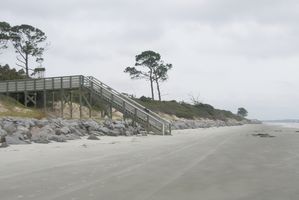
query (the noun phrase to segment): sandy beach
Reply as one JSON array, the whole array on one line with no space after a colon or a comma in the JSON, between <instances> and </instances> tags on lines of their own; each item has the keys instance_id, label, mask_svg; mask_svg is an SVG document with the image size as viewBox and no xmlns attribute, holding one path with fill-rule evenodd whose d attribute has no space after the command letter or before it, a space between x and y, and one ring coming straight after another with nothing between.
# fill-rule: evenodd
<instances>
[{"instance_id":1,"label":"sandy beach","mask_svg":"<svg viewBox=\"0 0 299 200\"><path fill-rule=\"evenodd\" d=\"M183 199L228 200L240 199L245 200L266 200L299 199L298 187L299 183L299 134L296 129L270 125L246 125L242 126L174 131L173 136L152 136L112 137L104 136L98 141L84 139L71 141L64 143L53 142L48 144L14 145L7 148L0 149L0 200L24 199L29 200L68 200L98 199L125 200L179 200Z\"/></svg>"}]
</instances>

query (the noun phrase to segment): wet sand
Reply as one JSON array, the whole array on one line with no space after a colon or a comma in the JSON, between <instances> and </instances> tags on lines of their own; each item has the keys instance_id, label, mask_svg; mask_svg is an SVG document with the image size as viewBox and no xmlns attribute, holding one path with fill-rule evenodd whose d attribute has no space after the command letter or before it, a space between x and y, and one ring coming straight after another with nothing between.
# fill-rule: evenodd
<instances>
[{"instance_id":1,"label":"wet sand","mask_svg":"<svg viewBox=\"0 0 299 200\"><path fill-rule=\"evenodd\" d=\"M244 126L175 131L173 136L119 137L102 137L100 141L77 140L64 143L21 145L11 146L0 150L0 200L24 199L33 200L67 199L122 200L196 200L200 199L209 200L286 200L299 200L299 132L295 129L264 125L246 125Z\"/></svg>"}]
</instances>

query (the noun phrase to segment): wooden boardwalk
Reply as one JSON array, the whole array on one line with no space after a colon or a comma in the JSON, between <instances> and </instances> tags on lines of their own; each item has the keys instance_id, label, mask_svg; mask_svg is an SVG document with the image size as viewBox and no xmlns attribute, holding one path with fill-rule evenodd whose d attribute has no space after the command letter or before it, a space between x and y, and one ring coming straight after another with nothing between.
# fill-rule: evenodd
<instances>
[{"instance_id":1,"label":"wooden boardwalk","mask_svg":"<svg viewBox=\"0 0 299 200\"><path fill-rule=\"evenodd\" d=\"M47 95L49 92L53 94L52 102L54 102L54 92L59 92L61 99L62 118L63 116L63 101L70 101L72 104L72 91L77 90L79 95L80 113L81 117L81 107L83 100L91 110L92 104L98 100L103 100L110 105L110 109L113 107L121 112L126 116L131 118L136 122L142 125L147 129L159 134L171 134L171 123L161 117L155 113L144 107L132 99L120 93L93 77L89 76L75 75L77 76L71 76L53 77L37 79L28 79L1 81L0 84L0 94L13 95L24 95L24 103L26 107L31 102L36 106L38 99L36 94L40 92L45 109L47 105Z\"/></svg>"}]
</instances>

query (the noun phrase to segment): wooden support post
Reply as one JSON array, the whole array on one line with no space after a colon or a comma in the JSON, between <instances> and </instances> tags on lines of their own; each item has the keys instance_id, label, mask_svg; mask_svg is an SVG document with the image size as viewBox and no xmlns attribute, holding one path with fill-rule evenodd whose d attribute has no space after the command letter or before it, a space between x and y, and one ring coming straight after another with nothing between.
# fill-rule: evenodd
<instances>
[{"instance_id":1,"label":"wooden support post","mask_svg":"<svg viewBox=\"0 0 299 200\"><path fill-rule=\"evenodd\" d=\"M147 115L147 119L146 130L147 134L149 134L149 130L150 126L149 121L149 115Z\"/></svg>"},{"instance_id":2,"label":"wooden support post","mask_svg":"<svg viewBox=\"0 0 299 200\"><path fill-rule=\"evenodd\" d=\"M60 92L61 93L61 97L60 95L61 101L61 118L65 117L64 116L64 111L63 113L64 107L64 92L62 88Z\"/></svg>"},{"instance_id":3,"label":"wooden support post","mask_svg":"<svg viewBox=\"0 0 299 200\"><path fill-rule=\"evenodd\" d=\"M24 103L26 108L28 105L28 98L27 100L28 96L27 98L28 94L25 90L24 95Z\"/></svg>"},{"instance_id":4,"label":"wooden support post","mask_svg":"<svg viewBox=\"0 0 299 200\"><path fill-rule=\"evenodd\" d=\"M34 105L34 108L38 107L37 106L37 100L36 102L37 97L37 93L35 91L34 93L33 96L34 94L33 99L32 101Z\"/></svg>"},{"instance_id":5,"label":"wooden support post","mask_svg":"<svg viewBox=\"0 0 299 200\"><path fill-rule=\"evenodd\" d=\"M136 107L134 110L133 124L134 127L136 127L137 111Z\"/></svg>"},{"instance_id":6,"label":"wooden support post","mask_svg":"<svg viewBox=\"0 0 299 200\"><path fill-rule=\"evenodd\" d=\"M110 104L109 107L109 116L111 120L112 118L112 111L113 113L112 108L112 104Z\"/></svg>"},{"instance_id":7,"label":"wooden support post","mask_svg":"<svg viewBox=\"0 0 299 200\"><path fill-rule=\"evenodd\" d=\"M89 118L93 117L92 116L92 102L93 104L92 100L93 96L92 92L90 92L89 97L89 105L90 103L89 108Z\"/></svg>"},{"instance_id":8,"label":"wooden support post","mask_svg":"<svg viewBox=\"0 0 299 200\"><path fill-rule=\"evenodd\" d=\"M47 111L47 99L46 95L47 97L46 90L44 90L43 93L43 98L44 110L45 114Z\"/></svg>"},{"instance_id":9,"label":"wooden support post","mask_svg":"<svg viewBox=\"0 0 299 200\"><path fill-rule=\"evenodd\" d=\"M6 96L9 96L9 91L8 93L9 89L9 81L6 81Z\"/></svg>"},{"instance_id":10,"label":"wooden support post","mask_svg":"<svg viewBox=\"0 0 299 200\"><path fill-rule=\"evenodd\" d=\"M46 94L47 96L46 90L46 86L45 82L46 83L44 78L43 85L43 97L44 111L46 114L47 110L47 97Z\"/></svg>"},{"instance_id":11,"label":"wooden support post","mask_svg":"<svg viewBox=\"0 0 299 200\"><path fill-rule=\"evenodd\" d=\"M82 118L82 96L81 89L78 90L80 90L79 93L79 105L80 103L79 107L80 119Z\"/></svg>"},{"instance_id":12,"label":"wooden support post","mask_svg":"<svg viewBox=\"0 0 299 200\"><path fill-rule=\"evenodd\" d=\"M123 119L125 122L126 118L126 113L125 115L126 111L126 105L124 100L122 104L123 114Z\"/></svg>"},{"instance_id":13,"label":"wooden support post","mask_svg":"<svg viewBox=\"0 0 299 200\"><path fill-rule=\"evenodd\" d=\"M73 104L72 106L73 99L73 95L71 90L70 95L70 117L72 120L73 116Z\"/></svg>"},{"instance_id":14,"label":"wooden support post","mask_svg":"<svg viewBox=\"0 0 299 200\"><path fill-rule=\"evenodd\" d=\"M26 108L28 106L27 97L27 82L25 79L24 93L24 102Z\"/></svg>"},{"instance_id":15,"label":"wooden support post","mask_svg":"<svg viewBox=\"0 0 299 200\"><path fill-rule=\"evenodd\" d=\"M52 91L52 111L54 111L54 107L55 99L55 93L56 92Z\"/></svg>"}]
</instances>

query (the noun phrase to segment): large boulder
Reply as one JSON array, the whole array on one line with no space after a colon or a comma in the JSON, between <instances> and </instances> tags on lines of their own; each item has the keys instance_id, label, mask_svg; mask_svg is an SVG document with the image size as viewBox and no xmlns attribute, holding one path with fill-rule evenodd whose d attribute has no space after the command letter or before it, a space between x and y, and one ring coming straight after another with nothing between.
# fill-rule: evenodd
<instances>
[{"instance_id":1,"label":"large boulder","mask_svg":"<svg viewBox=\"0 0 299 200\"><path fill-rule=\"evenodd\" d=\"M5 129L0 128L0 138L6 136L7 135L7 131L3 130Z\"/></svg>"},{"instance_id":2,"label":"large boulder","mask_svg":"<svg viewBox=\"0 0 299 200\"><path fill-rule=\"evenodd\" d=\"M122 134L122 131L118 129L113 129L115 130L109 130L109 132L105 135L112 136L118 136Z\"/></svg>"},{"instance_id":3,"label":"large boulder","mask_svg":"<svg viewBox=\"0 0 299 200\"><path fill-rule=\"evenodd\" d=\"M72 140L81 139L81 137L75 134L71 134L73 133L66 135L67 140Z\"/></svg>"},{"instance_id":4,"label":"large boulder","mask_svg":"<svg viewBox=\"0 0 299 200\"><path fill-rule=\"evenodd\" d=\"M111 130L106 127L100 127L98 131L104 134L105 135Z\"/></svg>"},{"instance_id":5,"label":"large boulder","mask_svg":"<svg viewBox=\"0 0 299 200\"><path fill-rule=\"evenodd\" d=\"M49 131L47 130L36 127L32 127L30 132L31 132L32 135L31 140L36 143L49 143L48 137L49 135Z\"/></svg>"},{"instance_id":6,"label":"large boulder","mask_svg":"<svg viewBox=\"0 0 299 200\"><path fill-rule=\"evenodd\" d=\"M99 131L91 131L90 130L89 135L104 136L105 134L103 132Z\"/></svg>"},{"instance_id":7,"label":"large boulder","mask_svg":"<svg viewBox=\"0 0 299 200\"><path fill-rule=\"evenodd\" d=\"M91 140L101 140L95 135L92 134L86 139Z\"/></svg>"},{"instance_id":8,"label":"large boulder","mask_svg":"<svg viewBox=\"0 0 299 200\"><path fill-rule=\"evenodd\" d=\"M83 136L87 134L86 132L87 131L79 128L73 127L69 127L70 130L72 134L79 136Z\"/></svg>"},{"instance_id":9,"label":"large boulder","mask_svg":"<svg viewBox=\"0 0 299 200\"><path fill-rule=\"evenodd\" d=\"M101 128L100 124L93 120L85 120L87 121L82 121L82 125L89 131L96 131L100 129Z\"/></svg>"},{"instance_id":10,"label":"large boulder","mask_svg":"<svg viewBox=\"0 0 299 200\"><path fill-rule=\"evenodd\" d=\"M61 142L66 142L67 138L66 136L62 134L60 135L59 135L52 134L48 135L47 139L52 141Z\"/></svg>"},{"instance_id":11,"label":"large boulder","mask_svg":"<svg viewBox=\"0 0 299 200\"><path fill-rule=\"evenodd\" d=\"M42 143L46 144L49 143L48 136L49 135L43 132L39 132L41 133L34 134L33 133L32 138L31 140L36 143Z\"/></svg>"},{"instance_id":12,"label":"large boulder","mask_svg":"<svg viewBox=\"0 0 299 200\"><path fill-rule=\"evenodd\" d=\"M60 134L66 135L72 132L71 131L68 127L61 127L63 128L56 129L56 135L62 135Z\"/></svg>"},{"instance_id":13,"label":"large boulder","mask_svg":"<svg viewBox=\"0 0 299 200\"><path fill-rule=\"evenodd\" d=\"M12 133L16 131L17 130L16 125L14 122L10 121L4 121L3 124L3 129L8 133Z\"/></svg>"},{"instance_id":14,"label":"large boulder","mask_svg":"<svg viewBox=\"0 0 299 200\"><path fill-rule=\"evenodd\" d=\"M8 134L5 138L6 140L6 142L8 145L13 144L28 144L29 142L24 141L24 136L20 133L22 132L18 132L18 131L13 133L9 135Z\"/></svg>"}]
</instances>

